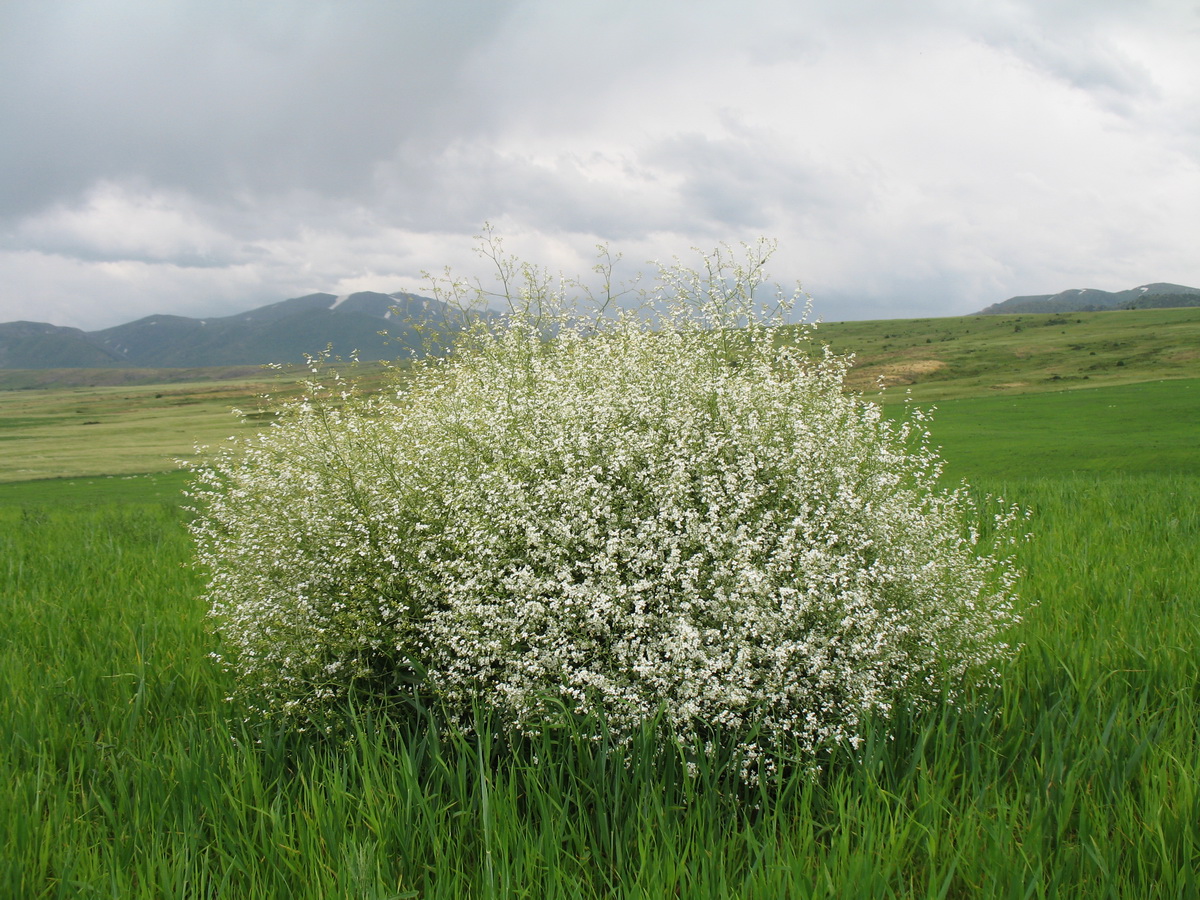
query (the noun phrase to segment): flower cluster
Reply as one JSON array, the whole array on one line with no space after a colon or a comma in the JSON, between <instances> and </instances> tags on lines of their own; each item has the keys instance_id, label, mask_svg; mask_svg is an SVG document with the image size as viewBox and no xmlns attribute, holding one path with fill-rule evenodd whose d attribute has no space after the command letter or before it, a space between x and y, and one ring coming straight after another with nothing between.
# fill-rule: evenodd
<instances>
[{"instance_id":1,"label":"flower cluster","mask_svg":"<svg viewBox=\"0 0 1200 900\"><path fill-rule=\"evenodd\" d=\"M744 736L747 759L764 746L796 746L809 753L836 742L856 743L862 718L941 699L959 675L989 671L1008 651L1003 634L1015 620L1014 572L996 546L970 525L981 514L965 491L937 487L941 464L917 419L893 422L875 405L843 390L847 362L802 340L787 346L749 307L750 292L739 279L699 277L690 283L674 268L660 281L674 292L652 328L643 317L619 316L602 326L545 328L519 313L479 329L449 359L422 367L393 396L299 403L268 430L213 455L196 473L194 530L228 664L260 711L304 724L365 683L386 691L413 684L462 717L481 704L516 732L533 733L567 711L591 716L621 739L656 717L675 739L691 745L717 732Z\"/></svg>"}]
</instances>

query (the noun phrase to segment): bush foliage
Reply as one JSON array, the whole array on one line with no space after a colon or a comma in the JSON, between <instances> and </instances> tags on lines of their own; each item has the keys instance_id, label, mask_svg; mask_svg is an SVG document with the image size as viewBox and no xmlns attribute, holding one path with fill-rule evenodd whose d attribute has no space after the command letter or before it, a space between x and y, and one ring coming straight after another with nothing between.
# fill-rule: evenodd
<instances>
[{"instance_id":1,"label":"bush foliage","mask_svg":"<svg viewBox=\"0 0 1200 900\"><path fill-rule=\"evenodd\" d=\"M506 317L481 319L448 356L418 366L392 394L359 397L336 377L287 408L271 428L212 453L194 476L194 530L213 616L246 699L261 713L306 728L357 694L436 701L451 718L466 722L482 706L514 733L534 734L567 714L623 739L651 721L684 747L701 748L718 734L732 735L747 765L798 749L807 760L832 743L856 744L863 718L946 700L967 677L993 677L1015 615L1014 573L1001 546L1016 513L983 516L966 490L938 487L941 464L917 415L898 423L884 418L879 407L843 390L848 360L817 350L813 328L785 347L773 328L795 300L775 293L759 308L768 247L760 245L739 262L725 249L705 257L698 270L665 265L639 314L566 315L561 294L541 273L496 256L512 307ZM462 297L460 282L442 288Z\"/></svg>"}]
</instances>

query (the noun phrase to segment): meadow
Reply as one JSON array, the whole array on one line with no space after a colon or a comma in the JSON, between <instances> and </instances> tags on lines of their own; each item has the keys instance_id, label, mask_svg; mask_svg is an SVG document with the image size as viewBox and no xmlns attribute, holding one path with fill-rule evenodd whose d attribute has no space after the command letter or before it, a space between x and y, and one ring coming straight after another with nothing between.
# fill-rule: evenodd
<instances>
[{"instance_id":1,"label":"meadow","mask_svg":"<svg viewBox=\"0 0 1200 900\"><path fill-rule=\"evenodd\" d=\"M50 482L18 477L32 457L53 455L54 435L82 428L78 386L15 392L0 399L7 437L0 489L0 595L6 628L0 645L1 897L1194 897L1200 891L1200 526L1200 371L1182 353L1104 326L1104 314L1084 314L1078 341L1121 344L1085 389L1055 390L1073 373L1055 354L1092 366L1090 350L1056 350L1067 327L976 319L852 324L879 370L967 340L966 329L994 328L993 338L1037 334L1047 341L943 357L943 367L908 367L916 402L938 402L932 431L950 463L946 475L1030 508L1033 538L1019 549L1027 613L1016 637L1026 646L996 688L975 690L953 707L871 728L861 752L833 754L816 780L786 774L750 789L729 777L718 758L692 779L679 759L646 741L620 752L579 739L566 727L534 744L510 746L486 732L477 740L441 736L427 721L360 712L351 739L321 740L252 730L225 699L232 687L215 664L179 493L184 479L161 466L116 470L133 457L95 436L81 458L54 457ZM229 429L228 404L246 406L235 389L197 381L179 391L222 391L146 425L164 454ZM97 395L116 422L169 398L161 385L112 385ZM987 352L1008 366L984 378L961 360ZM1144 313L1117 313L1119 327L1129 331ZM60 402L58 424L44 420Z\"/></svg>"}]
</instances>

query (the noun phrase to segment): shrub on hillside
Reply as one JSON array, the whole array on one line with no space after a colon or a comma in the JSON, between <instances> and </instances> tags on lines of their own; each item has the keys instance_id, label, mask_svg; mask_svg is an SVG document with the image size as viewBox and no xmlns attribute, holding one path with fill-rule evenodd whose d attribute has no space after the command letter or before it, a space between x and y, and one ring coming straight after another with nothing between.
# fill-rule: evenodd
<instances>
[{"instance_id":1,"label":"shrub on hillside","mask_svg":"<svg viewBox=\"0 0 1200 900\"><path fill-rule=\"evenodd\" d=\"M304 726L364 688L384 694L415 691L464 721L481 705L516 733L534 733L565 714L577 714L624 740L652 719L684 746L701 746L718 731L740 741L748 772L762 748L795 747L809 754L836 742L856 743L863 718L942 700L967 673L986 674L1008 651L1003 634L1014 621L1014 572L973 524L980 516L966 491L938 488L940 464L917 418L895 424L877 406L843 390L847 360L813 349L810 330L791 346L776 341L775 319L753 307L765 257L752 248L749 262L732 264L722 251L696 271L666 267L650 299L658 314L547 322L545 303L477 327L448 359L416 368L403 390L369 398L315 391L268 429L216 453L196 472L194 530L226 662L257 710ZM996 516L1002 534L1013 514Z\"/></svg>"}]
</instances>

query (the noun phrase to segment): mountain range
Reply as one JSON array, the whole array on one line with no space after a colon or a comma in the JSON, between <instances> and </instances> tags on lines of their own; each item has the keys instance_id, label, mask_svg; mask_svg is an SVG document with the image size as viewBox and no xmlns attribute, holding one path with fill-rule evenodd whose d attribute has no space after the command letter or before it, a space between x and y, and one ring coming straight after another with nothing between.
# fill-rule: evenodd
<instances>
[{"instance_id":1,"label":"mountain range","mask_svg":"<svg viewBox=\"0 0 1200 900\"><path fill-rule=\"evenodd\" d=\"M982 309L977 315L1024 313L1056 313L1191 306L1200 306L1200 289L1169 283L1153 283L1117 292L1111 292L1094 289L1071 289L1055 294L1016 296Z\"/></svg>"},{"instance_id":2,"label":"mountain range","mask_svg":"<svg viewBox=\"0 0 1200 900\"><path fill-rule=\"evenodd\" d=\"M437 300L404 292L387 294L367 291L344 295L316 293L275 303L234 315L201 319L170 315L154 315L107 329L89 332L74 328L31 322L0 323L0 369L121 368L176 368L298 363L329 348L335 356L348 357L355 352L362 361L399 359L423 348L420 325L430 323L442 331L463 327L465 315ZM1056 313L1177 306L1200 306L1200 289L1169 283L1154 283L1118 292L1076 288L1055 294L1016 296L980 311L977 315L1024 313Z\"/></svg>"},{"instance_id":3,"label":"mountain range","mask_svg":"<svg viewBox=\"0 0 1200 900\"><path fill-rule=\"evenodd\" d=\"M235 315L200 319L169 315L154 315L104 330L88 332L75 328L28 322L0 323L0 368L21 369L137 367L201 367L303 362L306 354L318 354L328 347L335 356L347 357L354 353L363 361L400 358L422 347L421 324L431 324L440 329L462 327L464 315L433 299L403 292L392 293L362 292L342 296L316 293L275 303Z\"/></svg>"}]
</instances>

